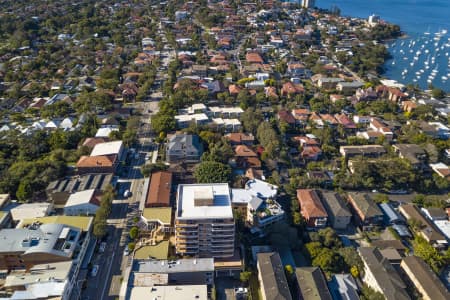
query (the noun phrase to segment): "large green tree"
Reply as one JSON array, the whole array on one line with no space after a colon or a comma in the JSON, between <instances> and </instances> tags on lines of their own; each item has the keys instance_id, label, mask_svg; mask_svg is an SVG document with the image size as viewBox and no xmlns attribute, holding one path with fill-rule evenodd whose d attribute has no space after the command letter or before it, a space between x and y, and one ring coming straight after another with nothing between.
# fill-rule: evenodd
<instances>
[{"instance_id":1,"label":"large green tree","mask_svg":"<svg viewBox=\"0 0 450 300\"><path fill-rule=\"evenodd\" d=\"M223 164L219 162L211 161L203 161L195 168L194 175L198 183L224 183L230 181L231 172L231 168L227 165Z\"/></svg>"}]
</instances>

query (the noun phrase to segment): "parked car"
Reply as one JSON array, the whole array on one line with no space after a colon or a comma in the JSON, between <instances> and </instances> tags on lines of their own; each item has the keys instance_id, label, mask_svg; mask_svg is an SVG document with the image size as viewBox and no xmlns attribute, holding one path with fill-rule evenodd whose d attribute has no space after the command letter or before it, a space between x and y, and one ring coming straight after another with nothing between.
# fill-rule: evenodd
<instances>
[{"instance_id":1,"label":"parked car","mask_svg":"<svg viewBox=\"0 0 450 300\"><path fill-rule=\"evenodd\" d=\"M90 275L92 276L90 277L95 277L97 274L99 269L99 265L94 265L92 269Z\"/></svg>"},{"instance_id":2,"label":"parked car","mask_svg":"<svg viewBox=\"0 0 450 300\"><path fill-rule=\"evenodd\" d=\"M127 246L124 251L124 255L127 256L129 255L129 250Z\"/></svg>"},{"instance_id":3,"label":"parked car","mask_svg":"<svg viewBox=\"0 0 450 300\"><path fill-rule=\"evenodd\" d=\"M106 246L106 242L102 242L99 247L99 252L102 253L105 251Z\"/></svg>"},{"instance_id":4,"label":"parked car","mask_svg":"<svg viewBox=\"0 0 450 300\"><path fill-rule=\"evenodd\" d=\"M130 197L131 195L131 193L128 189L124 192L123 196L126 198Z\"/></svg>"}]
</instances>

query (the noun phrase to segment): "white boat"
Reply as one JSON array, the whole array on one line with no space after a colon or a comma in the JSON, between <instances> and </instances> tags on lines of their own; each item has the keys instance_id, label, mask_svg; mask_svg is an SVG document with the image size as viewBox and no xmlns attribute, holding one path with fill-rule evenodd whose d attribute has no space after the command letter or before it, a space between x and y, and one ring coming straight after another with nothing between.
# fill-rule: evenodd
<instances>
[{"instance_id":1,"label":"white boat","mask_svg":"<svg viewBox=\"0 0 450 300\"><path fill-rule=\"evenodd\" d=\"M427 54L429 53L429 50L427 49L426 48L424 52Z\"/></svg>"},{"instance_id":2,"label":"white boat","mask_svg":"<svg viewBox=\"0 0 450 300\"><path fill-rule=\"evenodd\" d=\"M448 77L447 76L443 76L440 78L444 81L448 80Z\"/></svg>"},{"instance_id":3,"label":"white boat","mask_svg":"<svg viewBox=\"0 0 450 300\"><path fill-rule=\"evenodd\" d=\"M394 62L393 60L392 65L395 65L395 61Z\"/></svg>"}]
</instances>

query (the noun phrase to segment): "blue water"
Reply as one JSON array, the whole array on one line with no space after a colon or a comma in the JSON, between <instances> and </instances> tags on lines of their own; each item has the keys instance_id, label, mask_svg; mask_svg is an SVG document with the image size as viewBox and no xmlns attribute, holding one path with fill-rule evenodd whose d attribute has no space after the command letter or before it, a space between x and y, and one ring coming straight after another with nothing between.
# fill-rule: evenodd
<instances>
[{"instance_id":1,"label":"blue water","mask_svg":"<svg viewBox=\"0 0 450 300\"><path fill-rule=\"evenodd\" d=\"M385 66L386 70L384 76L398 81L405 84L411 83L418 84L422 88L426 88L429 82L438 87L450 92L450 0L369 0L365 1L359 0L316 0L316 6L328 9L335 5L341 9L341 15L365 18L372 14L379 15L383 20L400 25L402 30L409 36L405 39L390 44L389 50L393 56L393 60L388 61ZM438 37L434 34L438 32L442 32ZM449 30L444 34L442 30ZM427 31L431 35L424 35Z\"/></svg>"}]
</instances>

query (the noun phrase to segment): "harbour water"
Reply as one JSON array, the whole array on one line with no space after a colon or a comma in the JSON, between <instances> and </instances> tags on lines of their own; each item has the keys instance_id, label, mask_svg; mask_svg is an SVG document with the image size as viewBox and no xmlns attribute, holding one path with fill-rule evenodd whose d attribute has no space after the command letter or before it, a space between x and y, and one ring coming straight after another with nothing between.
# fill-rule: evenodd
<instances>
[{"instance_id":1,"label":"harbour water","mask_svg":"<svg viewBox=\"0 0 450 300\"><path fill-rule=\"evenodd\" d=\"M383 76L393 79L405 84L417 84L424 89L428 87L429 83L450 93L450 0L372 0L368 1L352 0L317 0L316 5L321 8L330 9L333 5L339 7L341 11L341 15L365 18L372 14L379 15L383 20L400 25L402 30L407 34L407 38L388 43L389 50L394 59L387 61L385 67L386 71Z\"/></svg>"}]
</instances>

